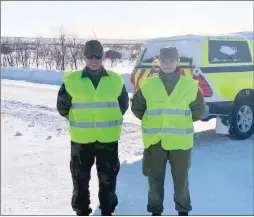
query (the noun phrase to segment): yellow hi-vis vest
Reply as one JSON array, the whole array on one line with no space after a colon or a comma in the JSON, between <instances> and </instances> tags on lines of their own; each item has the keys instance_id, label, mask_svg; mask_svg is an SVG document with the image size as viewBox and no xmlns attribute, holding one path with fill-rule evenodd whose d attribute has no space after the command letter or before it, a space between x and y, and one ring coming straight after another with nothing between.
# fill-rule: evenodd
<instances>
[{"instance_id":1,"label":"yellow hi-vis vest","mask_svg":"<svg viewBox=\"0 0 254 217\"><path fill-rule=\"evenodd\" d=\"M64 81L67 92L72 96L72 106L69 112L69 132L72 141L83 144L98 141L103 143L107 143L119 140L122 128L123 117L119 106L118 99L121 93L124 83L124 82L121 76L111 71L106 71L110 76L103 76L100 81L98 87L95 89L90 79L81 77L83 71L75 71L64 75Z\"/></svg>"},{"instance_id":2,"label":"yellow hi-vis vest","mask_svg":"<svg viewBox=\"0 0 254 217\"><path fill-rule=\"evenodd\" d=\"M192 148L194 141L194 129L191 111L189 105L196 99L198 88L198 82L185 76L180 76L180 78L169 97L164 86L159 76L144 79L141 85L141 90L144 97L146 99L147 109L142 119L142 127L143 141L145 149L149 148L149 146L156 144L160 141L162 146L165 150L186 150Z\"/></svg>"}]
</instances>

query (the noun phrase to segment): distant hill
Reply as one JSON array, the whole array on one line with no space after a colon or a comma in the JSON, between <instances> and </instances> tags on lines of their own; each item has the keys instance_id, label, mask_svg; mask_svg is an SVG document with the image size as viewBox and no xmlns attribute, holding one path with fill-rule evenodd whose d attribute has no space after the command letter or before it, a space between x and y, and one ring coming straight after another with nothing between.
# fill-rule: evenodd
<instances>
[{"instance_id":1,"label":"distant hill","mask_svg":"<svg viewBox=\"0 0 254 217\"><path fill-rule=\"evenodd\" d=\"M152 40L150 39L100 39L99 37L98 41L99 40L104 44L142 44L146 42L148 40ZM199 35L187 34L185 35L179 35L167 37L159 38L162 39L172 39L176 38L178 39L182 37L185 38L193 39L202 38L206 36L207 35ZM242 32L229 33L231 36L231 34L234 35L234 34L241 35L248 38L249 39L253 40L254 38L254 31L246 31ZM77 38L77 43L80 42L83 44L85 44L85 42L92 39L93 38ZM30 41L31 42L36 40L36 38L28 37L20 37L26 41ZM7 38L10 40L14 39L14 37L1 37L1 40L3 40ZM54 38L44 38L49 41Z\"/></svg>"},{"instance_id":2,"label":"distant hill","mask_svg":"<svg viewBox=\"0 0 254 217\"><path fill-rule=\"evenodd\" d=\"M197 35L191 34L188 34L184 35L179 35L167 37L161 37L153 39L148 39L149 41L158 40L158 39L163 41L164 40L180 40L182 39L187 40L185 39L192 40L198 40L211 35ZM238 35L236 36L242 35L240 36L245 37L251 40L253 40L254 38L253 33L254 35L254 32L248 31L244 32L239 32L224 34L218 34L219 37L219 35L224 36L231 36Z\"/></svg>"},{"instance_id":3,"label":"distant hill","mask_svg":"<svg viewBox=\"0 0 254 217\"><path fill-rule=\"evenodd\" d=\"M252 39L253 41L254 37L254 32L252 31L247 31L243 32L237 32L233 34L239 34L244 36L248 38L248 39Z\"/></svg>"}]
</instances>

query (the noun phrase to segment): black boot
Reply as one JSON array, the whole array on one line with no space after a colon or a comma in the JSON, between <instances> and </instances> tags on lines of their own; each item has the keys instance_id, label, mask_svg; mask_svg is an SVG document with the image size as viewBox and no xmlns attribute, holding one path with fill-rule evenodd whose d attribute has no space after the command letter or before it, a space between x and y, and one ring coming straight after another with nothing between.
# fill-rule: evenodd
<instances>
[{"instance_id":1,"label":"black boot","mask_svg":"<svg viewBox=\"0 0 254 217\"><path fill-rule=\"evenodd\" d=\"M90 209L89 207L88 211L77 211L76 214L78 216L89 216L89 215L92 211L91 207Z\"/></svg>"},{"instance_id":2,"label":"black boot","mask_svg":"<svg viewBox=\"0 0 254 217\"><path fill-rule=\"evenodd\" d=\"M161 213L152 213L152 216L161 216Z\"/></svg>"},{"instance_id":3,"label":"black boot","mask_svg":"<svg viewBox=\"0 0 254 217\"><path fill-rule=\"evenodd\" d=\"M77 212L76 215L79 216L89 216L90 213L86 212Z\"/></svg>"},{"instance_id":4,"label":"black boot","mask_svg":"<svg viewBox=\"0 0 254 217\"><path fill-rule=\"evenodd\" d=\"M107 212L101 212L101 215L104 216L112 216L112 214Z\"/></svg>"},{"instance_id":5,"label":"black boot","mask_svg":"<svg viewBox=\"0 0 254 217\"><path fill-rule=\"evenodd\" d=\"M178 212L178 216L188 216L188 212Z\"/></svg>"}]
</instances>

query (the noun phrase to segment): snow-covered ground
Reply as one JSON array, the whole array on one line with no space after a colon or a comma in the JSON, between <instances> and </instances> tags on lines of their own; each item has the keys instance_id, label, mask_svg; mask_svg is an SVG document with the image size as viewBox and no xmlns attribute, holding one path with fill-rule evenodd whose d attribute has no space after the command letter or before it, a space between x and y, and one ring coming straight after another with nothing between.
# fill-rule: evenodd
<instances>
[{"instance_id":1,"label":"snow-covered ground","mask_svg":"<svg viewBox=\"0 0 254 217\"><path fill-rule=\"evenodd\" d=\"M56 112L56 99L59 86L55 85L38 84L21 81L6 80L2 78L1 83L1 195L1 214L6 215L75 215L70 205L71 200L72 186L69 168L70 150L68 130L68 123ZM197 133L192 154L192 166L190 172L190 187L193 210L190 215L253 215L253 137L243 141L235 141L223 136L214 133L215 119L207 123L195 122L195 129ZM121 166L117 184L117 191L119 203L114 215L146 215L147 195L148 183L141 171L141 162L143 150L141 136L140 123L129 109L124 118L123 130L119 150ZM176 215L173 200L173 187L169 164L165 184L165 208L164 215ZM99 215L97 192L98 192L98 181L95 167L93 167L90 185L92 206L94 215Z\"/></svg>"}]
</instances>

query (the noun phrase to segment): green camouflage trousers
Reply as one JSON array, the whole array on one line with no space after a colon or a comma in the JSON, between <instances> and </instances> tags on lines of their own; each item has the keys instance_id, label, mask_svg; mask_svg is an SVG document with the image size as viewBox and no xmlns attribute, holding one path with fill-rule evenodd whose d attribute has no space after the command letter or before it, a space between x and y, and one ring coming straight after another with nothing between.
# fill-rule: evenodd
<instances>
[{"instance_id":1,"label":"green camouflage trousers","mask_svg":"<svg viewBox=\"0 0 254 217\"><path fill-rule=\"evenodd\" d=\"M144 150L143 159L143 174L148 177L149 186L148 199L147 211L153 213L162 213L164 208L163 209L164 193L164 184L167 161L169 161L171 168L171 172L173 180L174 186L174 195L175 209L180 212L188 212L192 210L189 190L188 173L190 167L191 161L191 150L177 150L167 151L162 148L160 144L158 145L153 145L148 148Z\"/></svg>"}]
</instances>

